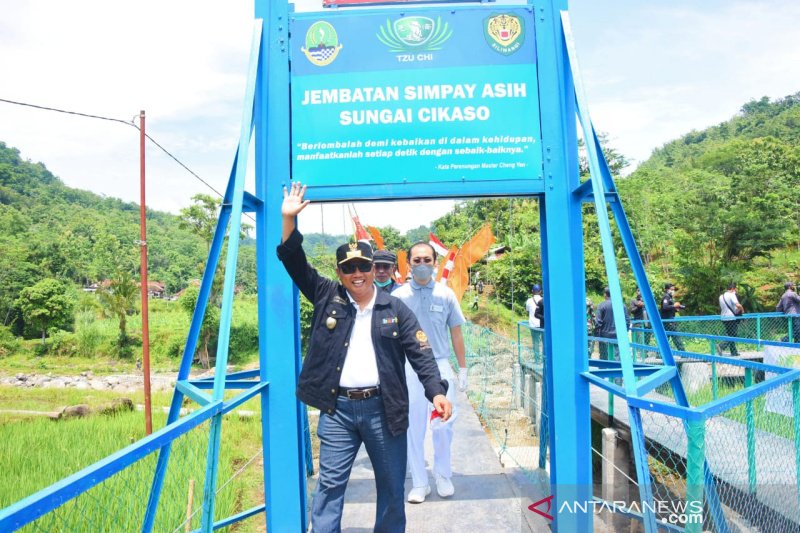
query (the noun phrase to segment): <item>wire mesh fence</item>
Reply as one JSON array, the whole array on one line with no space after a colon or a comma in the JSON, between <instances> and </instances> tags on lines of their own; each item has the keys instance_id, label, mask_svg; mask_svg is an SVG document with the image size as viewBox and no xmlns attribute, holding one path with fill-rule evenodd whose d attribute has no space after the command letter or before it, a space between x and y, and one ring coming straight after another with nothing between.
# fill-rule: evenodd
<instances>
[{"instance_id":1,"label":"wire mesh fence","mask_svg":"<svg viewBox=\"0 0 800 533\"><path fill-rule=\"evenodd\" d=\"M744 314L733 320L723 320L717 315L706 316L684 317L663 321L665 329L674 350L723 355L748 358L758 358L765 347L764 341L785 343L800 342L800 316L777 313ZM632 321L631 326L631 339L634 344L634 356L637 361L660 363L660 356L655 348L655 339L652 333L652 327L649 321Z\"/></svg>"},{"instance_id":2,"label":"wire mesh fence","mask_svg":"<svg viewBox=\"0 0 800 533\"><path fill-rule=\"evenodd\" d=\"M484 425L501 460L510 460L532 477L533 470L540 466L540 427L547 426L547 409L542 409L543 389L541 353L537 356L530 345L523 345L468 322L463 327L470 380L469 398Z\"/></svg>"},{"instance_id":3,"label":"wire mesh fence","mask_svg":"<svg viewBox=\"0 0 800 533\"><path fill-rule=\"evenodd\" d=\"M794 430L794 422L791 418L773 413L766 409L763 397L746 402L705 421L704 449L706 461L716 483L716 493L728 523L735 523L749 531L772 532L787 532L800 530L800 517L798 510L797 464L795 460L799 442ZM714 494L705 494L707 502Z\"/></svg>"},{"instance_id":4,"label":"wire mesh fence","mask_svg":"<svg viewBox=\"0 0 800 533\"><path fill-rule=\"evenodd\" d=\"M776 375L761 363L775 367L800 366L800 348L786 343L786 316L751 317L733 335L718 318L694 321L679 331L688 335L683 351L676 356L682 384L691 408L701 408L724 400L736 406L709 418L691 421L654 410L637 410L644 436L651 501L642 503L631 442L629 411L623 398L618 398L592 385L593 403L614 423L592 445L595 462L595 496L613 502L641 515L646 509L655 515L657 522L691 530L800 531L800 495L797 484L800 461L800 420L794 418L794 407L800 408L800 381L770 387L744 402L741 392ZM530 477L539 465L540 421L548 415L532 413L525 407L547 410L540 394L542 389L542 332L527 327L527 322L520 322L516 348L508 346L508 340L470 323L465 329L472 388L470 397L493 440L500 457L508 456ZM616 339L591 338L587 358L619 360ZM661 404L676 405L675 394L669 381L645 396ZM656 364L654 344L637 343L633 331L634 347L644 354L637 361ZM612 528L629 526L632 514L623 512L605 519ZM525 384L528 374L534 379L530 388Z\"/></svg>"}]
</instances>

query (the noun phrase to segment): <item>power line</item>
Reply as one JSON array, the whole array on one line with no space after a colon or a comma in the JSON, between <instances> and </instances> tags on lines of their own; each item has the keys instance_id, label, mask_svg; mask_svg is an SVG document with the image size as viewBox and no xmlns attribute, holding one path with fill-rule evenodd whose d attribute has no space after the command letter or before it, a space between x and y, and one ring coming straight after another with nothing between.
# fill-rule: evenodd
<instances>
[{"instance_id":1,"label":"power line","mask_svg":"<svg viewBox=\"0 0 800 533\"><path fill-rule=\"evenodd\" d=\"M135 124L134 119L127 121L120 119L85 113L32 104L0 98L0 102L43 110L101 120L116 122L127 125L139 130L139 126ZM145 137L172 159L192 175L196 179L205 185L223 199L224 195L217 190L211 185L188 167L147 133L145 133Z\"/></svg>"}]
</instances>

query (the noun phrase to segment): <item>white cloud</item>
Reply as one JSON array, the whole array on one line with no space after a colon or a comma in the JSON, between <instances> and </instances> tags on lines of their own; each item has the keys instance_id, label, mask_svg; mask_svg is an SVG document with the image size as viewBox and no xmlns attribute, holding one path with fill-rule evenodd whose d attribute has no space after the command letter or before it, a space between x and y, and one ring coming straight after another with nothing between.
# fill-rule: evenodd
<instances>
[{"instance_id":1,"label":"white cloud","mask_svg":"<svg viewBox=\"0 0 800 533\"><path fill-rule=\"evenodd\" d=\"M702 129L728 119L747 101L765 96L779 98L800 91L800 42L794 37L796 21L800 19L800 4L774 0L758 2L712 0L701 2L682 0L661 3L602 0L573 0L570 4L575 37L590 107L597 130L609 133L615 147L630 158L641 161L647 158L653 149L693 129Z\"/></svg>"}]
</instances>

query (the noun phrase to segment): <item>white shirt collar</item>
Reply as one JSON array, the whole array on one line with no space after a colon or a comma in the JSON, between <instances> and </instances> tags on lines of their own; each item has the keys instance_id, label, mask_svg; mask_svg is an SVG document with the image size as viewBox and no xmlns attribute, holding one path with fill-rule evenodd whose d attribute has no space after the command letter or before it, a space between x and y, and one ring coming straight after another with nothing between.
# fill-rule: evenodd
<instances>
[{"instance_id":1,"label":"white shirt collar","mask_svg":"<svg viewBox=\"0 0 800 533\"><path fill-rule=\"evenodd\" d=\"M351 304L355 306L357 311L363 312L371 311L373 308L376 301L377 295L379 288L373 285L373 294L371 299L369 303L364 307L363 311L360 308L358 304L353 298L347 290L346 292L348 297L351 303Z\"/></svg>"}]
</instances>

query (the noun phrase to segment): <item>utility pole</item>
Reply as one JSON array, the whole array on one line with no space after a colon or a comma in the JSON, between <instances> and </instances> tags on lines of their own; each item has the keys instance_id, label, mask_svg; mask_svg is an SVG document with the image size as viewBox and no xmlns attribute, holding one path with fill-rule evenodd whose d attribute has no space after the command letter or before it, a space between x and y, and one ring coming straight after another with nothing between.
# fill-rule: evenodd
<instances>
[{"instance_id":1,"label":"utility pole","mask_svg":"<svg viewBox=\"0 0 800 533\"><path fill-rule=\"evenodd\" d=\"M142 333L142 364L144 388L146 435L152 434L152 416L150 374L149 339L148 299L147 256L146 223L145 168L145 111L141 110L139 115L140 121L140 238L139 242L141 253L141 265L140 269Z\"/></svg>"}]
</instances>

